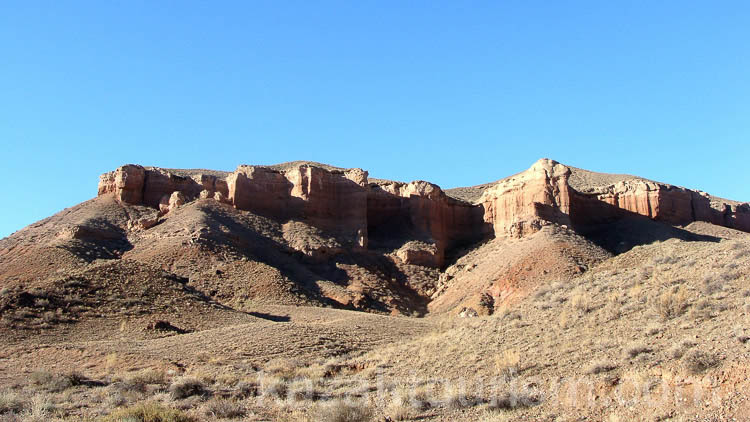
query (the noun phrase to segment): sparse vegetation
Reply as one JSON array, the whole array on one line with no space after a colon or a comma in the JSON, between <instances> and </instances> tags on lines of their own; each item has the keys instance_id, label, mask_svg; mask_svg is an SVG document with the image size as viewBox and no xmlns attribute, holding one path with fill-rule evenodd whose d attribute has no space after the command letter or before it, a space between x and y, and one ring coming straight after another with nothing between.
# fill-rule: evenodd
<instances>
[{"instance_id":1,"label":"sparse vegetation","mask_svg":"<svg viewBox=\"0 0 750 422\"><path fill-rule=\"evenodd\" d=\"M591 374L598 374L611 371L617 368L616 364L610 361L605 360L595 362L587 367L584 373Z\"/></svg>"},{"instance_id":2,"label":"sparse vegetation","mask_svg":"<svg viewBox=\"0 0 750 422\"><path fill-rule=\"evenodd\" d=\"M698 349L692 349L684 355L683 360L684 366L688 373L696 375L701 373L710 368L717 366L720 362L717 356L711 353Z\"/></svg>"},{"instance_id":3,"label":"sparse vegetation","mask_svg":"<svg viewBox=\"0 0 750 422\"><path fill-rule=\"evenodd\" d=\"M365 403L356 401L337 400L320 406L316 414L316 420L322 422L368 422L372 420L374 414L372 408Z\"/></svg>"},{"instance_id":4,"label":"sparse vegetation","mask_svg":"<svg viewBox=\"0 0 750 422\"><path fill-rule=\"evenodd\" d=\"M680 287L674 288L668 290L658 297L654 305L654 307L663 320L668 320L674 318L683 314L688 306L687 299L687 294L684 288Z\"/></svg>"},{"instance_id":5,"label":"sparse vegetation","mask_svg":"<svg viewBox=\"0 0 750 422\"><path fill-rule=\"evenodd\" d=\"M495 363L498 374L505 378L515 378L518 374L520 370L520 354L518 350L510 349L505 351L501 354L495 356Z\"/></svg>"},{"instance_id":6,"label":"sparse vegetation","mask_svg":"<svg viewBox=\"0 0 750 422\"><path fill-rule=\"evenodd\" d=\"M147 403L140 403L130 407L115 410L110 415L103 419L103 422L197 422L196 419L181 411L175 409L169 408L155 402L149 402Z\"/></svg>"},{"instance_id":7,"label":"sparse vegetation","mask_svg":"<svg viewBox=\"0 0 750 422\"><path fill-rule=\"evenodd\" d=\"M172 398L176 400L184 399L191 396L199 395L203 395L207 393L204 385L202 381L196 378L188 376L185 376L177 379L170 384L168 390Z\"/></svg>"},{"instance_id":8,"label":"sparse vegetation","mask_svg":"<svg viewBox=\"0 0 750 422\"><path fill-rule=\"evenodd\" d=\"M239 418L245 415L246 410L242 403L234 400L226 399L220 399L216 398L206 402L202 408L203 414L207 417L229 419Z\"/></svg>"}]
</instances>

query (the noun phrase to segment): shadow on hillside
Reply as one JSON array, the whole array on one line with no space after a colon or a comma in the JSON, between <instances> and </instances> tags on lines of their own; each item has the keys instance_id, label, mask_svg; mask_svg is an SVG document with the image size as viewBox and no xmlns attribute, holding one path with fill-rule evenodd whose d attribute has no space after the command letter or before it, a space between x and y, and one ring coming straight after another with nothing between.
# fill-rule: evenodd
<instances>
[{"instance_id":1,"label":"shadow on hillside","mask_svg":"<svg viewBox=\"0 0 750 422\"><path fill-rule=\"evenodd\" d=\"M537 204L540 210L558 222L571 224L573 229L578 233L609 252L615 254L626 252L636 246L671 239L679 239L684 241L719 242L720 238L713 236L697 234L662 221L657 221L645 216L596 200L587 198L582 195L578 195L571 203L571 215L561 213L559 209L546 205Z\"/></svg>"},{"instance_id":2,"label":"shadow on hillside","mask_svg":"<svg viewBox=\"0 0 750 422\"><path fill-rule=\"evenodd\" d=\"M288 316L275 315L266 313L250 311L245 313L247 314L256 317L274 322L288 322L292 319Z\"/></svg>"}]
</instances>

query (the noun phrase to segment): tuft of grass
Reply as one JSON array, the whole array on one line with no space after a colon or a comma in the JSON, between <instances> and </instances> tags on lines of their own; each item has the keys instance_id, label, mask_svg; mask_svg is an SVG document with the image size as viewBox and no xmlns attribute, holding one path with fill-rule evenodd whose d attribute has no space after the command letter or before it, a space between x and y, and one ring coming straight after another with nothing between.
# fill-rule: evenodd
<instances>
[{"instance_id":1,"label":"tuft of grass","mask_svg":"<svg viewBox=\"0 0 750 422\"><path fill-rule=\"evenodd\" d=\"M683 314L688 306L687 299L687 295L685 289L681 287L675 289L671 289L663 293L654 303L654 307L657 312L662 318L664 320L668 320L674 318Z\"/></svg>"},{"instance_id":2,"label":"tuft of grass","mask_svg":"<svg viewBox=\"0 0 750 422\"><path fill-rule=\"evenodd\" d=\"M242 403L237 401L226 399L213 399L203 404L202 411L206 417L210 418L233 419L242 417L246 414L246 410Z\"/></svg>"},{"instance_id":3,"label":"tuft of grass","mask_svg":"<svg viewBox=\"0 0 750 422\"><path fill-rule=\"evenodd\" d=\"M697 375L705 371L710 368L717 366L720 362L718 357L712 354L698 349L691 349L683 358L683 364L688 373L695 375Z\"/></svg>"},{"instance_id":4,"label":"tuft of grass","mask_svg":"<svg viewBox=\"0 0 750 422\"><path fill-rule=\"evenodd\" d=\"M592 310L591 298L586 292L582 290L578 290L578 291L574 293L571 299L571 303L574 308L584 313L586 313Z\"/></svg>"},{"instance_id":5,"label":"tuft of grass","mask_svg":"<svg viewBox=\"0 0 750 422\"><path fill-rule=\"evenodd\" d=\"M695 343L689 340L685 340L680 343L676 344L669 349L668 355L675 359L681 359L688 350L696 345Z\"/></svg>"},{"instance_id":6,"label":"tuft of grass","mask_svg":"<svg viewBox=\"0 0 750 422\"><path fill-rule=\"evenodd\" d=\"M154 402L148 402L146 403L140 403L130 407L115 410L109 415L103 419L103 422L196 422L196 419L183 412L176 409L169 408Z\"/></svg>"},{"instance_id":7,"label":"tuft of grass","mask_svg":"<svg viewBox=\"0 0 750 422\"><path fill-rule=\"evenodd\" d=\"M629 358L632 359L643 353L648 353L652 351L650 347L644 344L636 343L637 344L632 344L625 348L624 353L625 358Z\"/></svg>"},{"instance_id":8,"label":"tuft of grass","mask_svg":"<svg viewBox=\"0 0 750 422\"><path fill-rule=\"evenodd\" d=\"M495 364L498 374L505 378L516 378L520 370L520 354L518 350L514 349L504 350L504 352L495 356Z\"/></svg>"},{"instance_id":9,"label":"tuft of grass","mask_svg":"<svg viewBox=\"0 0 750 422\"><path fill-rule=\"evenodd\" d=\"M81 374L74 372L67 374L56 374L46 371L36 371L31 374L30 380L32 385L44 390L51 392L61 392L66 390L69 388L80 385L85 378Z\"/></svg>"},{"instance_id":10,"label":"tuft of grass","mask_svg":"<svg viewBox=\"0 0 750 422\"><path fill-rule=\"evenodd\" d=\"M588 374L598 374L611 371L617 368L616 364L612 362L607 360L602 360L604 361L599 361L595 362L588 367L585 372Z\"/></svg>"},{"instance_id":11,"label":"tuft of grass","mask_svg":"<svg viewBox=\"0 0 750 422\"><path fill-rule=\"evenodd\" d=\"M17 393L13 391L9 390L4 391L0 392L0 414L15 413L20 413L24 409L25 403Z\"/></svg>"},{"instance_id":12,"label":"tuft of grass","mask_svg":"<svg viewBox=\"0 0 750 422\"><path fill-rule=\"evenodd\" d=\"M337 400L320 407L317 412L315 421L322 422L367 422L373 420L373 408L362 402Z\"/></svg>"},{"instance_id":13,"label":"tuft of grass","mask_svg":"<svg viewBox=\"0 0 750 422\"><path fill-rule=\"evenodd\" d=\"M169 386L168 390L172 398L176 400L184 399L191 396L200 395L205 395L207 391L202 381L193 377L181 377L174 381Z\"/></svg>"}]
</instances>

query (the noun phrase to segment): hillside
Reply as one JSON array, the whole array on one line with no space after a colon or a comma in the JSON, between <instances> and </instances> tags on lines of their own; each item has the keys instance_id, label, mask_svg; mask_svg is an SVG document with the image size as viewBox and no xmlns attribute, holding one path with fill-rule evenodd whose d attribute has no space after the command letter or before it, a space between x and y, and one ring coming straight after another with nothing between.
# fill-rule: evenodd
<instances>
[{"instance_id":1,"label":"hillside","mask_svg":"<svg viewBox=\"0 0 750 422\"><path fill-rule=\"evenodd\" d=\"M446 190L426 181L400 182L369 178L368 172L303 161L267 166L240 165L234 172L171 169L126 165L99 177L98 196L0 239L0 333L6 341L0 352L0 420L109 420L144 403L189 420L324 420L347 406L338 400L357 397L350 412L371 411L371 420L637 420L647 416L664 420L741 420L750 410L741 390L747 386L750 297L750 205L634 176L598 174L543 158L521 173L479 186ZM196 386L183 394L174 391L189 378Z\"/></svg>"}]
</instances>

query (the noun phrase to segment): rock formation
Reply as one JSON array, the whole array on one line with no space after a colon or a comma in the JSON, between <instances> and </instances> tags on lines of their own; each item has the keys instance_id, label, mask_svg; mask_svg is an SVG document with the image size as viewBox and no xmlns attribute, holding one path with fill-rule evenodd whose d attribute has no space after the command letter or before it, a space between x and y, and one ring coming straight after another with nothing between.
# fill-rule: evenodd
<instances>
[{"instance_id":1,"label":"rock formation","mask_svg":"<svg viewBox=\"0 0 750 422\"><path fill-rule=\"evenodd\" d=\"M360 169L335 169L303 163L284 168L240 165L234 172L222 176L194 171L188 174L156 168L126 165L100 177L99 195L111 194L122 203L154 207L163 215L188 202L198 199L224 202L236 208L281 221L301 221L336 239L336 248L300 246L306 254L313 256L315 251L349 249L387 249L405 263L431 267L443 267L447 250L485 238L495 236L524 237L549 224L558 224L577 229L614 221L629 216L642 216L673 225L685 225L695 221L702 221L750 232L750 205L718 200L702 192L632 177L599 186L574 189L569 182L574 169L548 159L540 159L529 169L485 188L480 198L473 204L450 197L437 185L422 181L407 183L369 180L367 172ZM142 229L153 226L155 222L151 217L133 226Z\"/></svg>"}]
</instances>

